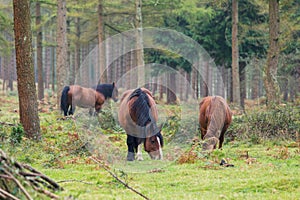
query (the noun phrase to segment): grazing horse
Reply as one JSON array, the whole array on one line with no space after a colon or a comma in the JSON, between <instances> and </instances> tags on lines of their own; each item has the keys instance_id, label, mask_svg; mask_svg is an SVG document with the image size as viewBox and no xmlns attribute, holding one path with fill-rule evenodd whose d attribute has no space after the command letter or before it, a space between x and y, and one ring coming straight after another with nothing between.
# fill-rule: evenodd
<instances>
[{"instance_id":1,"label":"grazing horse","mask_svg":"<svg viewBox=\"0 0 300 200\"><path fill-rule=\"evenodd\" d=\"M209 96L202 99L200 103L199 110L200 110L199 115L199 122L201 133L201 137L204 142L202 150L207 151L211 151L216 148L217 143L219 142L219 149L222 149L222 144L224 140L224 134L229 126L232 120L232 113L229 107L224 98L217 96Z\"/></svg>"},{"instance_id":2,"label":"grazing horse","mask_svg":"<svg viewBox=\"0 0 300 200\"><path fill-rule=\"evenodd\" d=\"M127 160L132 162L135 158L135 153L137 153L137 160L143 160L141 152L141 145L143 142L145 151L148 152L149 156L153 159L162 159L162 155L163 139L160 129L156 125L158 118L158 114L155 101L150 91L145 88L137 88L139 89L125 91L121 99L121 101L118 116L120 124L125 130L127 135L127 143L128 149Z\"/></svg>"},{"instance_id":3,"label":"grazing horse","mask_svg":"<svg viewBox=\"0 0 300 200\"><path fill-rule=\"evenodd\" d=\"M98 84L98 85L93 87L93 89L94 89L99 92L103 94L105 96L105 100L109 98L112 98L115 102L118 101L118 91L117 87L116 87L114 82L111 84Z\"/></svg>"},{"instance_id":4,"label":"grazing horse","mask_svg":"<svg viewBox=\"0 0 300 200\"><path fill-rule=\"evenodd\" d=\"M73 85L69 86L65 86L62 92L61 99L61 108L64 112L64 116L71 115L73 115L75 111L75 107L78 106L84 108L95 108L96 112L98 113L102 107L103 104L105 100L105 96L101 93L97 92L95 89L89 88L85 88L78 85Z\"/></svg>"}]
</instances>

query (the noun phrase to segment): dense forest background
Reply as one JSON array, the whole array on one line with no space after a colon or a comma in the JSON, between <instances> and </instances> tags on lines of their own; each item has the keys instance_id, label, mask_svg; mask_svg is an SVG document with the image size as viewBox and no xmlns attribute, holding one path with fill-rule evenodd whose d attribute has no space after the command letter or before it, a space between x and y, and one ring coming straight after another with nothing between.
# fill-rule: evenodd
<instances>
[{"instance_id":1,"label":"dense forest background","mask_svg":"<svg viewBox=\"0 0 300 200\"><path fill-rule=\"evenodd\" d=\"M232 71L232 1L167 0L147 1L143 2L139 16L138 4L142 1L124 0L107 1L103 0L77 0L71 1L35 0L30 2L30 7L35 75L38 86L38 98L43 100L44 94L53 95L61 86L75 83L77 75L81 74L77 83L90 85L99 82L118 82L119 88L131 88L137 86L132 80L135 75L128 75L137 66L141 65L141 53L138 48L126 49L126 41L130 39L131 30L150 27L165 28L183 34L199 44L209 54L209 59L198 60L198 67L184 56L177 52L156 48L145 48L143 52L143 64L147 65L157 63L175 69L176 73L169 73L159 76L159 72L151 72L151 76L145 82L159 98L163 98L165 93L168 104L176 101L174 93L182 100L188 100L187 89L180 85L178 74L187 80L198 98L211 94L220 94L233 102ZM248 0L239 0L238 11L239 84L242 107L244 98L255 99L266 95L263 81L269 45L269 18L268 1ZM276 80L279 84L281 99L285 101L294 101L299 92L300 58L299 48L300 24L300 1L284 0L279 2L280 30L279 42L280 46L279 62ZM12 1L6 0L1 0L0 5L0 76L3 90L14 91L13 81L16 81L16 69L14 39ZM190 43L172 40L172 36L166 37L164 33L152 37L150 42L169 46L176 45L175 49L185 49L187 55L193 54L194 47L189 47ZM64 45L58 38L58 32L59 28L66 31L66 40ZM59 27L59 16L65 17L65 27ZM66 55L58 54L61 45L65 46ZM110 43L108 39L120 35ZM66 59L62 61L56 55L61 55ZM220 78L225 87L219 87ZM64 7L58 9L60 1ZM101 53L93 52L96 47ZM107 67L97 66L97 62ZM65 9L66 14L59 15ZM100 81L99 73L104 77ZM94 61L97 56L102 59Z\"/></svg>"}]
</instances>

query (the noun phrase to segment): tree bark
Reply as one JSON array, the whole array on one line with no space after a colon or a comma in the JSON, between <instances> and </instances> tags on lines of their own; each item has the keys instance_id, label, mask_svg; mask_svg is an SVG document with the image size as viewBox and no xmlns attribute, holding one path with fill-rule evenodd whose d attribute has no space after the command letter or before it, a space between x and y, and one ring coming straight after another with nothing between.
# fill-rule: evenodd
<instances>
[{"instance_id":1,"label":"tree bark","mask_svg":"<svg viewBox=\"0 0 300 200\"><path fill-rule=\"evenodd\" d=\"M269 47L267 59L267 64L265 67L265 72L264 83L266 91L267 100L267 104L268 108L273 108L276 104L280 103L280 92L279 87L277 81L277 70L278 66L279 50L280 52L279 45L279 24L280 26L279 17L279 0L269 0Z\"/></svg>"},{"instance_id":2,"label":"tree bark","mask_svg":"<svg viewBox=\"0 0 300 200\"><path fill-rule=\"evenodd\" d=\"M251 98L253 99L257 99L259 96L259 88L260 76L259 72L260 73L258 66L258 64L256 58L254 58L253 63L254 61L254 66L252 70L252 77L251 86L252 84L251 90L252 88L251 93Z\"/></svg>"},{"instance_id":3,"label":"tree bark","mask_svg":"<svg viewBox=\"0 0 300 200\"><path fill-rule=\"evenodd\" d=\"M246 62L244 61L240 61L239 64L240 83L240 105L243 110L245 107L245 103L244 99L245 100L247 95L246 94L247 90L246 83L246 73L245 69L246 67Z\"/></svg>"},{"instance_id":4,"label":"tree bark","mask_svg":"<svg viewBox=\"0 0 300 200\"><path fill-rule=\"evenodd\" d=\"M143 34L142 15L142 0L135 0L136 16L135 22L136 34L136 62L138 69L138 86L142 86L145 85L145 81L144 56Z\"/></svg>"},{"instance_id":5,"label":"tree bark","mask_svg":"<svg viewBox=\"0 0 300 200\"><path fill-rule=\"evenodd\" d=\"M239 57L238 38L238 0L232 0L232 71L233 97L233 101L237 106L241 106L240 89L239 67Z\"/></svg>"},{"instance_id":6,"label":"tree bark","mask_svg":"<svg viewBox=\"0 0 300 200\"><path fill-rule=\"evenodd\" d=\"M41 5L39 1L37 1L36 4L36 20L37 34L36 38L37 52L37 60L38 78L38 99L41 100L44 98L44 88L43 69L43 55L42 50L43 52L42 45L42 37L41 18Z\"/></svg>"},{"instance_id":7,"label":"tree bark","mask_svg":"<svg viewBox=\"0 0 300 200\"><path fill-rule=\"evenodd\" d=\"M76 36L74 58L74 66L72 72L72 74L70 78L70 84L75 84L75 76L76 78L79 74L80 64L80 38L81 34L80 23L80 18L77 17L75 20L75 24Z\"/></svg>"},{"instance_id":8,"label":"tree bark","mask_svg":"<svg viewBox=\"0 0 300 200\"><path fill-rule=\"evenodd\" d=\"M25 132L27 137L33 139L38 140L41 138L40 131L40 122L38 114L38 105L37 101L34 71L32 56L32 38L31 31L30 4L30 0L13 0L14 20L15 41L17 72L18 91L19 99L20 120Z\"/></svg>"},{"instance_id":9,"label":"tree bark","mask_svg":"<svg viewBox=\"0 0 300 200\"><path fill-rule=\"evenodd\" d=\"M108 80L105 79L107 79L105 71L106 57L105 58L106 52L106 47L104 43L105 38L104 33L104 23L103 16L104 18L103 11L103 4L104 0L99 0L98 9L98 42L99 62L99 66L100 78L99 83L104 83Z\"/></svg>"},{"instance_id":10,"label":"tree bark","mask_svg":"<svg viewBox=\"0 0 300 200\"><path fill-rule=\"evenodd\" d=\"M57 64L56 67L57 87L57 105L60 105L60 99L63 88L66 84L67 78L67 38L66 11L66 0L58 0L57 21L57 37L56 60Z\"/></svg>"}]
</instances>

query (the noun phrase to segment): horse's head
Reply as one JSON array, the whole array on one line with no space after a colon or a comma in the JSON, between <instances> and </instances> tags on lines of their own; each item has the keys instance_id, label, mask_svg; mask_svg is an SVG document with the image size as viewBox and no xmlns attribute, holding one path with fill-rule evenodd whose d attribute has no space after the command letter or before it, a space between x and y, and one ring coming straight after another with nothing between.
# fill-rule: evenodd
<instances>
[{"instance_id":1,"label":"horse's head","mask_svg":"<svg viewBox=\"0 0 300 200\"><path fill-rule=\"evenodd\" d=\"M159 133L150 137L148 137L145 139L144 146L145 151L148 152L148 153L151 158L152 159L159 160L163 159L162 149L163 145L163 139L162 135L159 130Z\"/></svg>"},{"instance_id":2,"label":"horse's head","mask_svg":"<svg viewBox=\"0 0 300 200\"><path fill-rule=\"evenodd\" d=\"M116 87L114 81L113 83L112 86L113 84L113 89L111 97L116 103L118 100L118 88Z\"/></svg>"}]
</instances>

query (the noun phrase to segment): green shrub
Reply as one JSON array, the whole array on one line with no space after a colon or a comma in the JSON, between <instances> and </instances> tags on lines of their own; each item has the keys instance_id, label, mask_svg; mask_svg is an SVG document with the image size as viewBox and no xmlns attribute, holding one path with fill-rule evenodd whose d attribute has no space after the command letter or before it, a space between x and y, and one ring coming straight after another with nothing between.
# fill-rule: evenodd
<instances>
[{"instance_id":1,"label":"green shrub","mask_svg":"<svg viewBox=\"0 0 300 200\"><path fill-rule=\"evenodd\" d=\"M18 144L21 143L22 137L23 137L25 133L24 132L23 126L20 124L16 126L14 126L12 127L10 137L10 142L14 144Z\"/></svg>"},{"instance_id":2,"label":"green shrub","mask_svg":"<svg viewBox=\"0 0 300 200\"><path fill-rule=\"evenodd\" d=\"M259 143L263 140L270 139L290 139L297 140L297 130L299 133L300 127L300 108L297 106L292 106L288 105L278 107L272 110L261 110L259 111L255 110L248 113L242 116L234 117L233 121L228 130L226 134L228 139L238 139L242 140L247 139L255 144Z\"/></svg>"}]
</instances>

